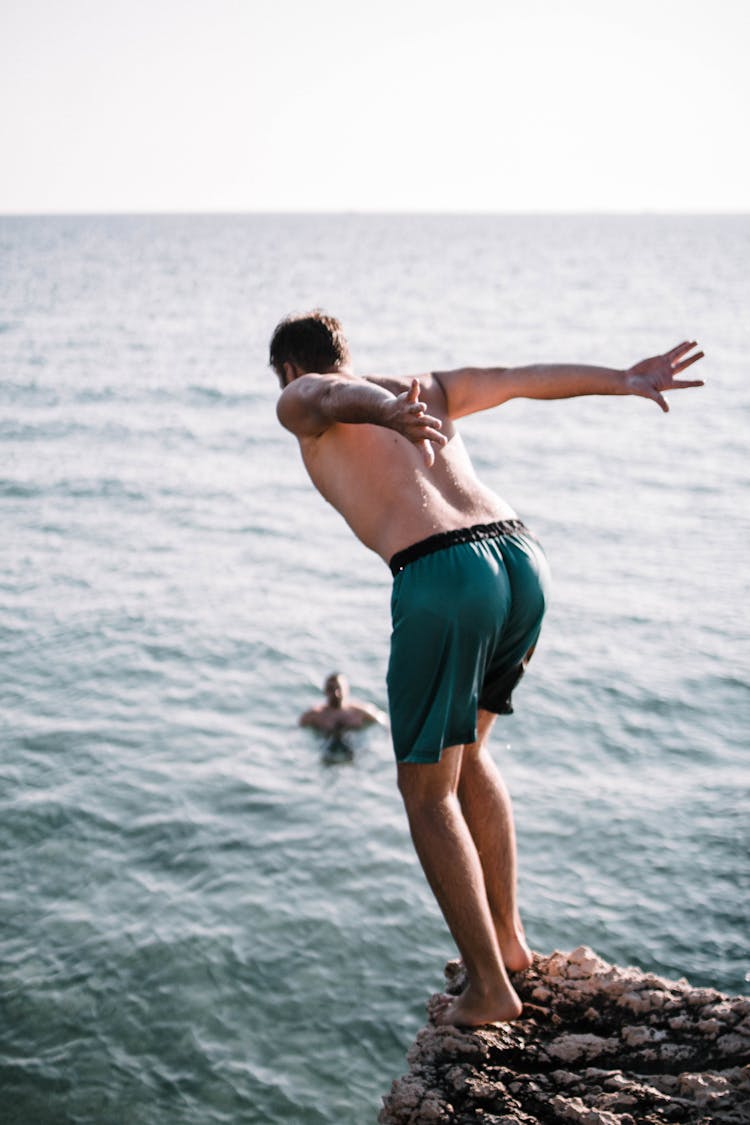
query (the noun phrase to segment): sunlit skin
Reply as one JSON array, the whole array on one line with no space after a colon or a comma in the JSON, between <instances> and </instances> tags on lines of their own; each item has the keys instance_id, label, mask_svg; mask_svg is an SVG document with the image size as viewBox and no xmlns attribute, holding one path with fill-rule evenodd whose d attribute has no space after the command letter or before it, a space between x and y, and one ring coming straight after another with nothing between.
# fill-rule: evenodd
<instances>
[{"instance_id":1,"label":"sunlit skin","mask_svg":"<svg viewBox=\"0 0 750 1125\"><path fill-rule=\"evenodd\" d=\"M700 381L686 381L676 377L701 357L688 341L661 356L645 360L625 370L576 365L536 365L518 368L468 368L416 376L356 376L347 366L324 373L308 373L294 363L285 363L279 377L284 389L278 404L278 419L297 436L305 464L317 489L343 516L359 539L387 561L394 553L436 532L516 516L511 506L479 481L453 421L460 417L500 405L516 397L551 399L591 395L637 395L651 399L666 412L665 392L702 385Z\"/></svg>"},{"instance_id":2,"label":"sunlit skin","mask_svg":"<svg viewBox=\"0 0 750 1125\"><path fill-rule=\"evenodd\" d=\"M328 676L323 686L326 701L303 713L299 719L299 725L312 728L326 735L339 734L349 731L357 731L376 723L387 724L387 716L373 704L354 698L350 695L348 682L345 676L336 673Z\"/></svg>"},{"instance_id":3,"label":"sunlit skin","mask_svg":"<svg viewBox=\"0 0 750 1125\"><path fill-rule=\"evenodd\" d=\"M454 423L462 416L496 407L515 398L560 399L586 395L641 396L667 411L665 393L703 385L679 376L704 355L688 340L663 354L645 359L626 369L567 364L543 364L521 367L468 367L416 376L356 376L347 363L318 374L286 361L277 372L282 389L278 405L279 421L297 437L308 472L317 489L343 516L360 540L384 559L434 533L515 517L514 509L478 479ZM436 1022L471 1026L517 1019L523 1006L507 974L527 969L533 960L516 903L516 849L512 807L506 787L486 748L495 715L479 710L476 743L445 748L438 762L427 764L398 763L398 780L417 854L465 964L469 984L459 998L445 998L432 1009Z\"/></svg>"}]
</instances>

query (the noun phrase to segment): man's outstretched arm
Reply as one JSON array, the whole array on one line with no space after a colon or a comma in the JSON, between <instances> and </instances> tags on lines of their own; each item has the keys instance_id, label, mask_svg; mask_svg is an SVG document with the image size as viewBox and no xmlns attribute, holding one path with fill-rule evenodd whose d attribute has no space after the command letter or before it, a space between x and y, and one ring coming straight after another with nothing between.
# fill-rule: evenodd
<instances>
[{"instance_id":1,"label":"man's outstretched arm","mask_svg":"<svg viewBox=\"0 0 750 1125\"><path fill-rule=\"evenodd\" d=\"M373 704L369 703L358 703L352 705L366 725L370 725L376 723L384 726L388 726L388 716Z\"/></svg>"},{"instance_id":2,"label":"man's outstretched arm","mask_svg":"<svg viewBox=\"0 0 750 1125\"><path fill-rule=\"evenodd\" d=\"M441 420L428 414L426 404L419 399L420 382L413 378L408 389L397 395L374 382L346 374L307 374L297 378L286 386L278 401L277 414L281 423L299 438L318 437L336 423L362 424L367 423L393 429L413 443L419 445L428 467L434 462L433 445L440 446L447 442L441 431Z\"/></svg>"},{"instance_id":3,"label":"man's outstretched arm","mask_svg":"<svg viewBox=\"0 0 750 1125\"><path fill-rule=\"evenodd\" d=\"M635 395L652 399L666 412L669 408L662 392L704 385L701 380L683 380L675 377L703 356L703 352L693 353L696 342L683 342L664 354L646 359L624 370L584 365L556 364L540 364L515 368L467 368L435 374L445 393L449 416L455 418L494 407L514 398L558 399L590 395Z\"/></svg>"}]
</instances>

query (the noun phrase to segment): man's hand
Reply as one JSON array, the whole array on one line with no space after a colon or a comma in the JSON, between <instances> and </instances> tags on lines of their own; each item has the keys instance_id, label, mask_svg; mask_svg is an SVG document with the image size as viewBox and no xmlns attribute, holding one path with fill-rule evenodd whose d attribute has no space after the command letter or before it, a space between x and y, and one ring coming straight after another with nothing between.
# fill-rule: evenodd
<instances>
[{"instance_id":1,"label":"man's hand","mask_svg":"<svg viewBox=\"0 0 750 1125\"><path fill-rule=\"evenodd\" d=\"M428 468L434 464L435 458L434 446L444 446L448 440L440 431L443 424L438 418L428 415L426 404L419 400L420 384L417 379L413 379L409 390L398 395L388 404L386 424L420 447L425 463Z\"/></svg>"},{"instance_id":2,"label":"man's hand","mask_svg":"<svg viewBox=\"0 0 750 1125\"><path fill-rule=\"evenodd\" d=\"M656 402L665 413L670 409L661 392L687 388L703 386L703 380L681 380L674 377L704 356L702 351L688 355L696 346L696 342L683 342L665 354L646 359L628 369L625 373L625 381L626 393L649 398Z\"/></svg>"}]
</instances>

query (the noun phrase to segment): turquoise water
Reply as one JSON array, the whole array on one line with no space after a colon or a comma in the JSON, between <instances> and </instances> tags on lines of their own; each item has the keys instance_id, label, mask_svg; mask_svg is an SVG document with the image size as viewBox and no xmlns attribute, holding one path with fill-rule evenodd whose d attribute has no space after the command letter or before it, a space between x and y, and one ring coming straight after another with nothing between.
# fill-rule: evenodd
<instances>
[{"instance_id":1,"label":"turquoise water","mask_svg":"<svg viewBox=\"0 0 750 1125\"><path fill-rule=\"evenodd\" d=\"M275 422L276 383L266 366L267 336L284 312L320 304L343 317L360 371L415 371L464 363L568 359L624 365L691 336L705 346L704 389L673 396L670 416L641 399L512 404L461 424L481 476L506 496L542 539L553 568L553 601L533 669L516 694L516 715L499 722L493 746L517 804L523 910L532 944L542 952L589 943L605 956L736 992L748 987L748 837L747 427L750 404L746 367L750 220L746 217L161 217L0 219L0 498L3 526L0 602L2 776L0 826L2 853L0 1088L8 1123L372 1123L454 949L411 851L385 732L362 735L351 764L327 765L315 737L295 725L330 670L345 669L356 692L384 707L390 575L310 488L293 441Z\"/></svg>"}]
</instances>

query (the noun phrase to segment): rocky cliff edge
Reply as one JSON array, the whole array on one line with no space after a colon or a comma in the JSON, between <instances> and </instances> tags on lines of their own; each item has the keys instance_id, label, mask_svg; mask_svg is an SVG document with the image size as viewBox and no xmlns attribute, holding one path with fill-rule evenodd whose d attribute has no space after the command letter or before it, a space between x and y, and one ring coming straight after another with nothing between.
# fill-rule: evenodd
<instances>
[{"instance_id":1,"label":"rocky cliff edge","mask_svg":"<svg viewBox=\"0 0 750 1125\"><path fill-rule=\"evenodd\" d=\"M686 980L670 981L639 969L610 965L585 946L571 952L536 958L531 969L511 978L525 1006L521 1018L512 1024L468 1030L429 1024L419 1033L407 1057L411 1072L394 1082L378 1119L381 1125L633 1125L676 1122L706 1125L750 1125L750 997L728 997L711 988L692 988ZM457 993L464 984L461 964L452 961L446 968L447 991Z\"/></svg>"}]
</instances>

